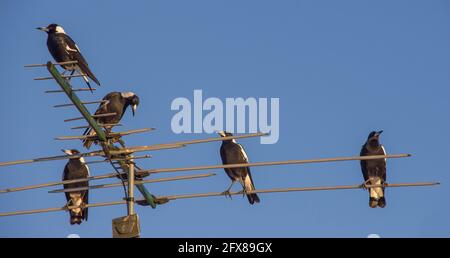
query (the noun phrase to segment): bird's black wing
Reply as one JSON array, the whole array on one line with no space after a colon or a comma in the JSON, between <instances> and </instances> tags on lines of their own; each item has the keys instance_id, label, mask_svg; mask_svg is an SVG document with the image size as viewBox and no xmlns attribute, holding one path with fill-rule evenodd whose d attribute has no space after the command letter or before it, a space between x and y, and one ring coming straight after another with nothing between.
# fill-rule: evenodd
<instances>
[{"instance_id":1,"label":"bird's black wing","mask_svg":"<svg viewBox=\"0 0 450 258\"><path fill-rule=\"evenodd\" d=\"M239 151L241 155L239 164L240 163L249 163L249 160L247 155L242 145L241 144L237 144L237 145L240 149ZM252 183L253 185L253 182L250 171L250 167L244 167L244 168L249 176Z\"/></svg>"},{"instance_id":2,"label":"bird's black wing","mask_svg":"<svg viewBox=\"0 0 450 258\"><path fill-rule=\"evenodd\" d=\"M369 177L366 164L367 161L363 160L360 161L361 169L364 179L364 181L366 181L370 178ZM363 145L360 154L360 156L367 156L367 150L365 145Z\"/></svg>"},{"instance_id":3,"label":"bird's black wing","mask_svg":"<svg viewBox=\"0 0 450 258\"><path fill-rule=\"evenodd\" d=\"M220 149L220 153L222 161L222 162L224 165L229 164L229 163L227 159L227 155L224 144L223 143ZM226 173L230 178L230 179L234 181L236 179L233 176L232 170L229 168L224 168L224 169Z\"/></svg>"},{"instance_id":4,"label":"bird's black wing","mask_svg":"<svg viewBox=\"0 0 450 258\"><path fill-rule=\"evenodd\" d=\"M101 103L94 114L96 115L101 114L109 113L107 108L109 103L108 101L112 98L113 94L116 94L116 92L112 92L108 94L101 100L106 101L106 102ZM93 128L89 128L91 127L87 128L83 134L84 135L88 135L92 129ZM95 122L98 122L98 119L93 118L97 121Z\"/></svg>"},{"instance_id":5,"label":"bird's black wing","mask_svg":"<svg viewBox=\"0 0 450 258\"><path fill-rule=\"evenodd\" d=\"M68 176L69 172L68 164L66 164L66 165L63 172L63 181L68 180L69 180ZM69 194L67 191L65 194L66 200L68 203L70 199L71 199ZM64 183L63 188L66 189L70 188L69 185L70 184L65 184Z\"/></svg>"},{"instance_id":6,"label":"bird's black wing","mask_svg":"<svg viewBox=\"0 0 450 258\"><path fill-rule=\"evenodd\" d=\"M382 174L383 182L386 182L387 174L386 170L387 162L385 158L382 166ZM385 149L383 145L381 145L382 153L382 155L386 155L386 153Z\"/></svg>"},{"instance_id":7,"label":"bird's black wing","mask_svg":"<svg viewBox=\"0 0 450 258\"><path fill-rule=\"evenodd\" d=\"M86 190L83 197L83 202L85 205L89 204L89 190ZM88 208L85 208L83 211L83 215L85 220L87 221L88 219Z\"/></svg>"},{"instance_id":8,"label":"bird's black wing","mask_svg":"<svg viewBox=\"0 0 450 258\"><path fill-rule=\"evenodd\" d=\"M111 92L107 94L102 100L106 102L101 103L95 113L96 114L102 114L109 113L108 107L109 101L117 94L121 94L119 93L115 92Z\"/></svg>"},{"instance_id":9,"label":"bird's black wing","mask_svg":"<svg viewBox=\"0 0 450 258\"><path fill-rule=\"evenodd\" d=\"M247 187L251 189L251 190L255 190L255 188L254 184L250 170L250 167L243 167L242 169L245 171L242 176L242 180L245 184L244 188L247 189ZM249 160L246 152L242 145L238 144L236 144L239 150L240 156L239 154L240 158L239 163L249 163ZM247 198L248 198L250 204L254 204L255 202L259 203L261 201L260 200L257 194L253 193L254 194L247 194ZM247 185L246 180L246 176L248 176L250 180L250 185Z\"/></svg>"},{"instance_id":10,"label":"bird's black wing","mask_svg":"<svg viewBox=\"0 0 450 258\"><path fill-rule=\"evenodd\" d=\"M82 71L98 85L100 85L99 81L97 79L93 73L90 69L87 62L81 53L80 49L78 47L74 41L72 40L70 36L66 35L65 34L66 39L65 41L67 44L66 49L70 54L72 58L72 60L74 60L78 61L77 65L79 66Z\"/></svg>"},{"instance_id":11,"label":"bird's black wing","mask_svg":"<svg viewBox=\"0 0 450 258\"><path fill-rule=\"evenodd\" d=\"M89 204L89 190L85 190L83 194L83 202L85 205ZM83 164L83 173L84 178L88 178L90 175L88 166L85 164ZM83 216L86 221L88 220L88 208L85 208L83 211ZM89 187L89 181L86 181L81 183L85 187Z\"/></svg>"}]
</instances>

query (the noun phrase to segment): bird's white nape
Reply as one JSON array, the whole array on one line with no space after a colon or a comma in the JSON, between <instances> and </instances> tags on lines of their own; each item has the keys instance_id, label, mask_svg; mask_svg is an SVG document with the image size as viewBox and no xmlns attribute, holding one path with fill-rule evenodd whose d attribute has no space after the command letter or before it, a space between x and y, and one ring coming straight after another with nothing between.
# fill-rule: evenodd
<instances>
[{"instance_id":1,"label":"bird's white nape","mask_svg":"<svg viewBox=\"0 0 450 258\"><path fill-rule=\"evenodd\" d=\"M58 26L60 25L56 26L55 30L57 34L58 33L66 34L63 28L61 27L63 26Z\"/></svg>"},{"instance_id":2,"label":"bird's white nape","mask_svg":"<svg viewBox=\"0 0 450 258\"><path fill-rule=\"evenodd\" d=\"M135 95L135 93L131 92L122 92L121 95L123 98L127 98L131 97Z\"/></svg>"}]
</instances>

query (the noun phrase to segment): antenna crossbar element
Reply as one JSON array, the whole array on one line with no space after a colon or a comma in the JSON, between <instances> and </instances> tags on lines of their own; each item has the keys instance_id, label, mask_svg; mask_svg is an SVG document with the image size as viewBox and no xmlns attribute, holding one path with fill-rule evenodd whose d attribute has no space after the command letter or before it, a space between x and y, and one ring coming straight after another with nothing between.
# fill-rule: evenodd
<instances>
[{"instance_id":1,"label":"antenna crossbar element","mask_svg":"<svg viewBox=\"0 0 450 258\"><path fill-rule=\"evenodd\" d=\"M113 127L122 126L122 124L118 123L104 124L100 124L99 122L99 126L104 127ZM86 125L85 126L81 126L71 127L71 129L86 129L91 127Z\"/></svg>"},{"instance_id":2,"label":"antenna crossbar element","mask_svg":"<svg viewBox=\"0 0 450 258\"><path fill-rule=\"evenodd\" d=\"M84 182L91 180L96 180L112 178L117 177L117 173L110 173L112 174L108 174L96 176L91 176L86 178L78 179L67 180L47 183L28 186L20 187L13 188L3 189L0 190L0 194L3 193L15 192L20 191L36 189L40 188L49 187L68 184Z\"/></svg>"},{"instance_id":3,"label":"antenna crossbar element","mask_svg":"<svg viewBox=\"0 0 450 258\"><path fill-rule=\"evenodd\" d=\"M169 172L195 170L199 170L221 168L245 167L256 166L278 165L289 164L314 163L327 162L347 161L354 160L367 160L387 158L401 158L410 157L412 154L394 154L390 155L357 156L352 157L330 158L306 160L295 160L275 162L265 162L255 163L238 164L218 165L181 168L161 169L157 169L148 170L146 171L152 173ZM30 163L37 162L60 160L79 157L88 157L105 156L104 151L95 151L74 155L65 155L46 157L25 160L21 160L4 162L0 162L0 166L4 166ZM119 148L116 150L111 150L111 155L115 155L128 154L141 151L150 151L183 147L186 145L180 145L175 143L171 145L166 144L164 145L138 146L125 148Z\"/></svg>"},{"instance_id":4,"label":"antenna crossbar element","mask_svg":"<svg viewBox=\"0 0 450 258\"><path fill-rule=\"evenodd\" d=\"M271 193L292 192L309 191L332 190L357 189L362 189L363 185L349 185L347 186L335 186L315 187L293 188L287 188L269 189L250 191L247 193ZM183 195L161 196L156 198L157 203L164 203L173 200L181 199L198 198L206 197L219 196L226 195L222 192L213 192L211 193L203 193L197 194ZM70 207L52 208L31 210L8 212L0 213L0 217L19 215L31 214L58 211L63 211L68 209L72 209L79 208L79 206L68 206ZM438 182L421 182L419 183L405 183L382 185L367 185L366 188L379 187L408 187L431 186L435 186L441 184ZM126 204L125 200L120 201L107 202L88 204L84 207L89 208L108 206ZM145 205L146 200L136 200L136 203ZM241 195L242 191L237 192L231 192L230 195Z\"/></svg>"},{"instance_id":5,"label":"antenna crossbar element","mask_svg":"<svg viewBox=\"0 0 450 258\"><path fill-rule=\"evenodd\" d=\"M75 75L61 75L60 74L61 78L68 79L75 77L84 77L88 75L84 74L75 74L77 75L73 74ZM36 77L38 78L34 78L34 80L52 80L56 78L53 77Z\"/></svg>"},{"instance_id":6,"label":"antenna crossbar element","mask_svg":"<svg viewBox=\"0 0 450 258\"><path fill-rule=\"evenodd\" d=\"M148 132L154 130L153 128L143 128L145 129L140 129L132 130L121 132L114 133L114 132L107 134L107 138L118 138L120 137L138 133ZM58 137L54 139L56 140L71 140L90 139L97 139L96 135L82 135L80 136L68 136Z\"/></svg>"},{"instance_id":7,"label":"antenna crossbar element","mask_svg":"<svg viewBox=\"0 0 450 258\"><path fill-rule=\"evenodd\" d=\"M150 183L155 183L166 182L182 180L203 178L217 175L214 173L208 173L206 174L202 174L186 176L182 176L167 178L163 178L147 180L137 180L133 183L136 185L140 185ZM65 189L61 189L49 191L48 193L66 193L95 189L101 189L115 187L121 187L123 183L112 183L110 184L104 184L94 185L86 187L82 187ZM124 181L128 182L128 179Z\"/></svg>"},{"instance_id":8,"label":"antenna crossbar element","mask_svg":"<svg viewBox=\"0 0 450 258\"><path fill-rule=\"evenodd\" d=\"M189 141L171 143L165 144L161 144L142 146L138 146L123 148L119 148L114 150L110 150L110 155L130 154L136 152L151 151L180 148L184 147L189 144L193 144L225 140L255 137L265 135L267 134L257 133L256 134L252 134L236 136L221 137L204 139ZM46 157L33 159L12 161L6 162L0 162L0 166L23 164L46 161L61 160L78 157L87 157L102 156L106 156L104 151L94 151L74 156L70 156L66 155L60 156ZM104 141L107 141L105 132L101 129L93 118L87 113L88 118L84 117L88 120L91 119L95 126L99 128L99 132L104 136ZM97 132L97 136L99 136L97 130L94 130ZM77 96L74 93L73 96ZM85 106L81 105L83 108ZM68 95L72 96L71 94Z\"/></svg>"},{"instance_id":9,"label":"antenna crossbar element","mask_svg":"<svg viewBox=\"0 0 450 258\"><path fill-rule=\"evenodd\" d=\"M139 171L137 174L143 173L144 174L150 174L172 172L176 172L198 170L207 170L212 169L231 168L254 167L263 166L286 165L304 164L315 163L336 162L356 160L367 160L382 159L399 158L403 158L410 157L410 154L394 154L390 155L382 155L360 156L347 157L329 158L298 160L277 161L269 162L258 162L250 163L234 164L220 165L198 166L190 167L172 168L152 169Z\"/></svg>"},{"instance_id":10,"label":"antenna crossbar element","mask_svg":"<svg viewBox=\"0 0 450 258\"><path fill-rule=\"evenodd\" d=\"M104 151L93 151L91 152L84 153L77 155L63 155L47 157L44 157L32 159L20 160L4 162L0 162L0 166L6 166L24 164L39 162L50 161L63 160L71 158L84 157L91 157L106 156ZM145 150L141 150L132 148L119 148L116 150L110 150L110 155L115 155L130 154L135 152L144 151L152 151L168 149L172 149L185 147L185 145L173 144L169 145L167 144L163 146L157 145L150 146L146 146Z\"/></svg>"},{"instance_id":11,"label":"antenna crossbar element","mask_svg":"<svg viewBox=\"0 0 450 258\"><path fill-rule=\"evenodd\" d=\"M90 116L93 118L97 118L106 117L114 116L117 114L115 113L106 113L102 114L99 114ZM85 117L75 117L77 118L72 118L64 120L64 122L68 122L72 121L85 119Z\"/></svg>"},{"instance_id":12,"label":"antenna crossbar element","mask_svg":"<svg viewBox=\"0 0 450 258\"><path fill-rule=\"evenodd\" d=\"M141 159L152 158L152 156L150 155L143 155L141 156L136 156L132 158L130 157L118 158L114 158L102 160L94 161L84 162L87 164L91 164L107 162L114 161L118 161L122 160L127 161L133 159Z\"/></svg>"},{"instance_id":13,"label":"antenna crossbar element","mask_svg":"<svg viewBox=\"0 0 450 258\"><path fill-rule=\"evenodd\" d=\"M143 177L158 173L164 173L177 172L201 170L246 167L269 166L280 165L303 164L319 162L333 162L357 160L389 159L390 158L401 158L410 157L410 154L396 154L392 155L359 156L352 157L332 158L321 159L299 160L280 161L264 162L260 162L240 164L214 165L188 167L172 168L151 169L145 170L139 170L135 172L136 176ZM18 191L27 190L45 187L67 184L83 182L92 180L96 180L117 177L117 173L111 173L103 175L94 176L83 179L66 180L64 181L50 183L24 187L4 189L0 190L0 193L4 193ZM57 156L66 159L71 156ZM127 172L120 175L126 176ZM99 161L91 161L94 162L101 162Z\"/></svg>"},{"instance_id":14,"label":"antenna crossbar element","mask_svg":"<svg viewBox=\"0 0 450 258\"><path fill-rule=\"evenodd\" d=\"M106 100L102 100L98 101L92 101L82 102L80 103L84 105L89 104L93 104L104 103L108 101ZM69 104L64 104L54 105L55 108L63 107L76 106L72 103L67 103ZM64 92L63 90L62 92Z\"/></svg>"},{"instance_id":15,"label":"antenna crossbar element","mask_svg":"<svg viewBox=\"0 0 450 258\"><path fill-rule=\"evenodd\" d=\"M91 88L79 88L77 89L71 89L72 92L78 92L87 91L96 90L95 88L89 89ZM43 93L64 93L64 91L60 90L48 90Z\"/></svg>"},{"instance_id":16,"label":"antenna crossbar element","mask_svg":"<svg viewBox=\"0 0 450 258\"><path fill-rule=\"evenodd\" d=\"M18 215L22 215L40 213L50 212L59 211L64 211L79 208L79 206L69 206L69 207L49 208L43 209L39 209L23 211L0 213L0 217ZM99 203L87 204L83 207L88 208L101 207L108 206L125 204L127 202L123 200L124 201L105 202Z\"/></svg>"},{"instance_id":17,"label":"antenna crossbar element","mask_svg":"<svg viewBox=\"0 0 450 258\"><path fill-rule=\"evenodd\" d=\"M60 62L52 63L52 65L61 65L76 64L79 62L77 61L67 61L63 62ZM45 67L49 64L30 64L28 65L23 66L27 68L38 67Z\"/></svg>"},{"instance_id":18,"label":"antenna crossbar element","mask_svg":"<svg viewBox=\"0 0 450 258\"><path fill-rule=\"evenodd\" d=\"M164 144L160 144L143 146L136 146L125 148L120 149L117 151L121 151L126 153L130 153L146 151L152 151L156 150L169 149L183 147L187 145L203 143L221 141L235 139L258 137L263 136L268 134L265 133L253 133L255 134L238 135L234 136L220 137L201 139L188 141L184 141Z\"/></svg>"},{"instance_id":19,"label":"antenna crossbar element","mask_svg":"<svg viewBox=\"0 0 450 258\"><path fill-rule=\"evenodd\" d=\"M297 192L308 191L314 191L335 190L358 189L363 189L363 186L360 184L358 185L335 186L315 187L289 188L267 189L248 191L249 194L254 193L260 194L269 193ZM161 201L166 202L171 200L184 199L197 198L218 196L229 195L242 195L244 191L238 191L236 192L227 193L221 192L216 192L195 194L183 195L177 195L161 197L157 197L157 201ZM369 185L365 188L386 187L408 187L431 186L441 185L439 182L421 182L419 183L410 183L388 184L382 185L378 184L376 185Z\"/></svg>"}]
</instances>

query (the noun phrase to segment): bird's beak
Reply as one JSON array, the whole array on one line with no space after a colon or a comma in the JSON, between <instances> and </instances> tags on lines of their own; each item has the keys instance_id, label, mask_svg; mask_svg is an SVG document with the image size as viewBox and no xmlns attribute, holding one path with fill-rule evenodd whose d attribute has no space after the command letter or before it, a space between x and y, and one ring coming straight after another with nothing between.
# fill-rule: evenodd
<instances>
[{"instance_id":1,"label":"bird's beak","mask_svg":"<svg viewBox=\"0 0 450 258\"><path fill-rule=\"evenodd\" d=\"M68 155L72 155L72 152L69 150L67 150L61 149L61 151Z\"/></svg>"},{"instance_id":2,"label":"bird's beak","mask_svg":"<svg viewBox=\"0 0 450 258\"><path fill-rule=\"evenodd\" d=\"M219 131L218 133L221 137L225 137L226 135L224 131Z\"/></svg>"},{"instance_id":3,"label":"bird's beak","mask_svg":"<svg viewBox=\"0 0 450 258\"><path fill-rule=\"evenodd\" d=\"M135 115L135 113L137 109L137 105L133 105L132 108L132 112L134 117Z\"/></svg>"},{"instance_id":4,"label":"bird's beak","mask_svg":"<svg viewBox=\"0 0 450 258\"><path fill-rule=\"evenodd\" d=\"M35 29L40 30L46 32L50 31L47 29L49 28L43 27L38 27Z\"/></svg>"},{"instance_id":5,"label":"bird's beak","mask_svg":"<svg viewBox=\"0 0 450 258\"><path fill-rule=\"evenodd\" d=\"M378 137L382 132L383 134L383 130L379 131L377 133Z\"/></svg>"}]
</instances>

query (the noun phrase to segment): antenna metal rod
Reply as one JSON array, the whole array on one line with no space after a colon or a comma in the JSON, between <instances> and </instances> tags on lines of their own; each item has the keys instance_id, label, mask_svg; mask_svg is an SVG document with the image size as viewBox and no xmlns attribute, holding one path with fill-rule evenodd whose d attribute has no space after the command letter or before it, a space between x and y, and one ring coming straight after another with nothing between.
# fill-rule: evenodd
<instances>
[{"instance_id":1,"label":"antenna metal rod","mask_svg":"<svg viewBox=\"0 0 450 258\"><path fill-rule=\"evenodd\" d=\"M335 162L357 160L371 160L378 159L401 158L410 157L410 154L394 154L392 155L383 155L361 156L345 157L316 159L300 160L275 161L271 162L259 162L251 163L233 164L221 165L201 166L174 168L152 169L139 171L137 174L149 174L171 172L176 172L196 170L204 170L226 168L233 168L252 167L263 166L286 165L316 163Z\"/></svg>"},{"instance_id":2,"label":"antenna metal rod","mask_svg":"<svg viewBox=\"0 0 450 258\"><path fill-rule=\"evenodd\" d=\"M92 89L87 88L79 88L77 89L71 89L72 92L89 91ZM47 91L43 92L45 93L62 93L65 91L59 90L49 90ZM96 90L94 87L92 90Z\"/></svg>"},{"instance_id":3,"label":"antenna metal rod","mask_svg":"<svg viewBox=\"0 0 450 258\"><path fill-rule=\"evenodd\" d=\"M125 136L132 134L147 132L152 131L155 129L153 128L143 128L145 129L140 129L132 130L121 132L112 132L107 135L107 138L114 138L118 137ZM56 140L76 140L90 138L96 138L96 136L94 135L84 135L80 136L68 136L58 137L54 139Z\"/></svg>"},{"instance_id":4,"label":"antenna metal rod","mask_svg":"<svg viewBox=\"0 0 450 258\"><path fill-rule=\"evenodd\" d=\"M100 124L99 122L99 126L104 127L122 126L123 125L119 123L107 124ZM90 126L86 125L87 126L83 126L71 127L71 129L83 129L90 128Z\"/></svg>"},{"instance_id":5,"label":"antenna metal rod","mask_svg":"<svg viewBox=\"0 0 450 258\"><path fill-rule=\"evenodd\" d=\"M81 102L81 104L87 105L85 104L90 104L103 103L108 101L106 100L102 100L98 101L93 101ZM69 104L64 104L54 105L55 108L63 107L76 106L72 103L67 103Z\"/></svg>"},{"instance_id":6,"label":"antenna metal rod","mask_svg":"<svg viewBox=\"0 0 450 258\"><path fill-rule=\"evenodd\" d=\"M8 216L21 215L50 212L57 211L64 211L68 209L74 209L79 207L77 206L69 206L68 208L64 207L56 208L38 209L32 210L20 211L12 212L0 213L0 217ZM86 204L85 206L86 208L90 208L108 206L124 204L127 202L123 200L124 201L106 202L91 204Z\"/></svg>"},{"instance_id":7,"label":"antenna metal rod","mask_svg":"<svg viewBox=\"0 0 450 258\"><path fill-rule=\"evenodd\" d=\"M186 146L186 145L202 143L220 141L226 140L237 139L256 137L267 135L267 133L253 133L255 134L250 134L235 136L220 137L201 139L198 140L184 141L172 143L160 144L144 146L137 146L119 149L118 151L123 151L121 152L129 153L145 151L149 151L167 149L182 147Z\"/></svg>"},{"instance_id":8,"label":"antenna metal rod","mask_svg":"<svg viewBox=\"0 0 450 258\"><path fill-rule=\"evenodd\" d=\"M5 193L21 191L35 189L48 187L60 185L75 183L84 182L91 180L98 180L103 179L112 178L117 176L117 173L110 173L112 174L108 174L96 176L91 176L86 178L80 179L67 180L47 183L28 186L12 188L4 189L0 190L0 194Z\"/></svg>"},{"instance_id":9,"label":"antenna metal rod","mask_svg":"<svg viewBox=\"0 0 450 258\"><path fill-rule=\"evenodd\" d=\"M167 178L163 178L147 180L138 180L134 181L135 186L136 185L140 185L150 183L155 183L166 182L183 180L194 179L209 177L217 175L214 173L207 173L205 174L201 174L185 176L180 176ZM50 193L65 193L81 191L88 190L96 189L100 189L116 187L121 187L123 183L113 183L109 184L104 184L94 185L86 187L81 187L65 189L60 189L49 191L47 192ZM123 180L129 183L130 185L130 181L126 180Z\"/></svg>"},{"instance_id":10,"label":"antenna metal rod","mask_svg":"<svg viewBox=\"0 0 450 258\"><path fill-rule=\"evenodd\" d=\"M125 136L132 134L147 132L155 130L152 128L145 128L143 129L130 130L128 131L120 132L114 133L116 132L112 132L108 134L107 133L107 138L114 138L118 137ZM54 139L56 140L75 140L91 138L96 138L96 136L94 135L83 135L79 136L68 136L58 137Z\"/></svg>"},{"instance_id":11,"label":"antenna metal rod","mask_svg":"<svg viewBox=\"0 0 450 258\"><path fill-rule=\"evenodd\" d=\"M91 115L92 118L96 118L107 117L114 116L117 114L115 113L104 113L106 114L101 114ZM64 120L64 122L67 122L72 121L85 119L85 117L75 117L77 118L72 118Z\"/></svg>"},{"instance_id":12,"label":"antenna metal rod","mask_svg":"<svg viewBox=\"0 0 450 258\"><path fill-rule=\"evenodd\" d=\"M131 159L130 157L125 157L123 158L111 158L110 160L108 159L85 162L87 164L93 164L106 162L115 161L125 160L126 161ZM152 156L150 155L143 155L139 156L136 156L132 158L133 159L141 159L152 158Z\"/></svg>"},{"instance_id":13,"label":"antenna metal rod","mask_svg":"<svg viewBox=\"0 0 450 258\"><path fill-rule=\"evenodd\" d=\"M136 176L147 176L151 174L160 173L164 173L200 170L245 167L264 166L285 165L298 164L320 162L344 161L357 160L369 160L374 159L395 158L399 158L410 157L410 154L396 154L394 155L386 155L364 156L349 157L339 158L333 158L310 160L296 160L284 161L266 162L262 162L239 164L216 165L206 166L183 167L179 168L166 168L156 169L140 170L136 171ZM75 183L83 182L92 180L96 180L116 177L118 173L110 173L104 175L94 176L82 179L67 180L63 181L24 187L12 188L0 190L0 193L4 193L11 192L34 189L38 188ZM68 158L70 156L63 156L64 158ZM122 173L122 175L126 175L126 173ZM97 162L96 160L91 162Z\"/></svg>"},{"instance_id":14,"label":"antenna metal rod","mask_svg":"<svg viewBox=\"0 0 450 258\"><path fill-rule=\"evenodd\" d=\"M314 187L290 188L286 188L270 189L249 191L246 193L257 193L259 194L268 193L297 192L306 191L313 191L334 190L357 189L361 189L364 187L361 185L348 185L346 186L336 186ZM228 195L228 193L220 192L213 192L209 193L205 193L185 195L177 195L161 197L157 197L157 200L174 200L181 199L196 198L207 197ZM388 184L383 187L408 187L429 186L435 186L441 184L438 182L423 182L419 183L410 183ZM367 188L382 187L384 186L379 184L377 185L369 185L365 187ZM239 191L235 192L231 192L230 195L234 195L243 194L243 191Z\"/></svg>"},{"instance_id":15,"label":"antenna metal rod","mask_svg":"<svg viewBox=\"0 0 450 258\"><path fill-rule=\"evenodd\" d=\"M235 139L254 137L262 136L267 134L258 133L256 134L252 134L244 135L213 138L189 141L171 143L161 144L142 146L135 146L124 148L119 148L114 150L110 150L110 154L113 155L128 154L136 152L161 150L179 148L187 146L185 145L193 144L226 140ZM35 162L66 159L77 157L86 157L101 156L105 156L105 153L102 151L94 151L74 156L70 156L66 155L62 156L47 157L34 159L12 161L6 162L0 162L0 166L23 164ZM92 119L95 126L99 126L88 113L87 114L91 120ZM99 132L103 134L105 142L106 140L106 135L100 128ZM98 136L98 131L95 130L97 134ZM88 121L90 120L85 117Z\"/></svg>"},{"instance_id":16,"label":"antenna metal rod","mask_svg":"<svg viewBox=\"0 0 450 258\"><path fill-rule=\"evenodd\" d=\"M128 205L127 204L128 209L127 211L128 215L132 215L135 214L134 207L135 201L134 197L135 177L135 167L133 161L133 160L134 159L130 159L131 163L128 166L128 199L126 200ZM132 155L130 155L131 158L134 156Z\"/></svg>"},{"instance_id":17,"label":"antenna metal rod","mask_svg":"<svg viewBox=\"0 0 450 258\"><path fill-rule=\"evenodd\" d=\"M236 139L250 138L255 137L265 136L270 135L267 133L250 133L252 134L236 135L224 137L217 137L202 139L187 141L176 142L176 144L180 144L184 145L193 144L204 143L208 142L221 141Z\"/></svg>"},{"instance_id":18,"label":"antenna metal rod","mask_svg":"<svg viewBox=\"0 0 450 258\"><path fill-rule=\"evenodd\" d=\"M337 186L315 187L293 188L286 188L270 189L250 191L247 193L278 193L285 192L308 191L333 190L356 189L360 189L363 187L360 185L352 185L348 186ZM185 195L162 196L157 197L157 201L162 202L180 199L197 198L215 196L220 196L225 194L222 192L214 192L210 193ZM60 208L52 208L32 210L9 212L0 213L0 217L29 214L49 212L66 210L65 206ZM438 182L425 182L421 183L409 183L389 184L384 187L407 187L430 186L435 186L441 184ZM124 201L107 202L91 204L87 204L86 207L89 208L107 206L115 205L126 204L126 201L122 200ZM235 195L242 194L242 190L237 192L231 192L230 195ZM383 185L368 185L367 188L377 187L381 187ZM67 208L71 209L78 208L78 206L70 206ZM145 200L137 200L136 202L145 202Z\"/></svg>"},{"instance_id":19,"label":"antenna metal rod","mask_svg":"<svg viewBox=\"0 0 450 258\"><path fill-rule=\"evenodd\" d=\"M65 79L75 77L84 77L88 75L85 74L78 74L74 75L60 75L61 77ZM38 78L34 78L34 80L51 80L56 78L53 77L36 77Z\"/></svg>"},{"instance_id":20,"label":"antenna metal rod","mask_svg":"<svg viewBox=\"0 0 450 258\"><path fill-rule=\"evenodd\" d=\"M52 65L60 65L75 64L79 62L77 61L67 61L63 62L60 62L52 63ZM48 65L46 64L31 64L27 65L25 65L23 66L27 68L36 67L45 67Z\"/></svg>"}]
</instances>

